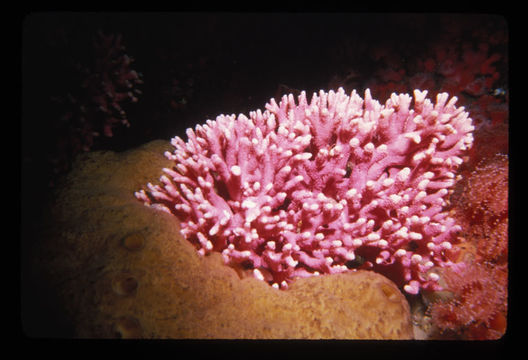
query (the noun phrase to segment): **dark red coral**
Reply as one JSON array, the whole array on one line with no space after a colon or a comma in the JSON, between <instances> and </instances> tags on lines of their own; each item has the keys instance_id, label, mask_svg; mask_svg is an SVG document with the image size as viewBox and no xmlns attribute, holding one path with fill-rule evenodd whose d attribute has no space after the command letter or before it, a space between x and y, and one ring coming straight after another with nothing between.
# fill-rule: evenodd
<instances>
[{"instance_id":1,"label":"dark red coral","mask_svg":"<svg viewBox=\"0 0 528 360\"><path fill-rule=\"evenodd\" d=\"M468 242L472 242L476 250L476 261L480 263L488 262L494 265L502 267L507 266L508 246L508 157L504 155L497 155L489 159L484 159L471 174L465 183L465 190L460 193L460 197L456 201L456 207L457 217L464 228L462 235Z\"/></svg>"},{"instance_id":2,"label":"dark red coral","mask_svg":"<svg viewBox=\"0 0 528 360\"><path fill-rule=\"evenodd\" d=\"M467 339L497 339L506 331L507 302L508 215L508 157L504 155L497 155L482 161L468 176L462 183L451 199L457 219L464 229L461 233L462 242L454 248L453 259L460 262L457 266L444 272L442 278L445 283L445 288L453 294L454 298L450 301L433 303L428 310L435 326L439 329L439 337L452 336Z\"/></svg>"},{"instance_id":3,"label":"dark red coral","mask_svg":"<svg viewBox=\"0 0 528 360\"><path fill-rule=\"evenodd\" d=\"M434 324L444 333L467 339L499 339L506 329L507 295L507 273L496 267L479 263L475 263L456 270L450 269L444 272L443 278L447 289L455 294L454 298L447 302L434 303L429 312Z\"/></svg>"}]
</instances>

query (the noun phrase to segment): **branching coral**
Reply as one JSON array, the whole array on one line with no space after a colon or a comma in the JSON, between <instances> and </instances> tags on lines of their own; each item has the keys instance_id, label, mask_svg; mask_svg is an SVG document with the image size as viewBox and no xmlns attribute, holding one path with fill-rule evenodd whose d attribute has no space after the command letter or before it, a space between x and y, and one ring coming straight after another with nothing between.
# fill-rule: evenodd
<instances>
[{"instance_id":1,"label":"branching coral","mask_svg":"<svg viewBox=\"0 0 528 360\"><path fill-rule=\"evenodd\" d=\"M92 39L92 46L84 45L88 52L83 58L73 56L64 61L70 65L61 70L60 77L69 79L71 84L60 88L61 93L52 97L53 102L58 108L60 115L53 125L53 132L56 137L54 148L50 150L49 159L52 165L54 173L63 173L69 170L73 159L78 153L92 150L98 136L113 137L114 129L120 125L130 126L125 109L128 103L138 101L138 97L142 92L137 88L143 82L141 73L137 72L132 68L133 58L127 54L120 34L105 34L100 31ZM76 42L77 38L69 41Z\"/></svg>"},{"instance_id":2,"label":"branching coral","mask_svg":"<svg viewBox=\"0 0 528 360\"><path fill-rule=\"evenodd\" d=\"M134 60L124 52L125 48L122 43L122 36L118 34L105 35L100 31L97 38L93 43L95 55L95 61L92 70L87 70L88 75L82 85L86 90L91 99L89 105L94 107L96 111L102 115L102 124L93 124L96 128L95 130L100 127L105 137L113 137L112 129L120 123L126 126L130 126L122 104L129 101L134 102L138 101L137 95L142 93L136 86L142 83L141 76L130 67Z\"/></svg>"},{"instance_id":3,"label":"branching coral","mask_svg":"<svg viewBox=\"0 0 528 360\"><path fill-rule=\"evenodd\" d=\"M172 141L175 151L164 155L175 162L173 169L165 168L159 185L148 184L146 189L135 193L144 203L180 217L183 235L197 247L202 255L215 251L222 252L226 264L252 269L253 276L283 289L293 278L348 271L359 266L384 273L409 293L416 294L421 288L438 289L438 275L429 270L435 266L445 267L452 263L445 257L460 226L443 210L449 190L455 184L455 173L462 160L459 155L472 146L473 125L463 107L455 107L456 97L450 99L446 93L438 94L436 104L426 98L427 91L414 90L414 99L406 94L393 94L383 106L366 91L364 100L354 91L349 96L341 90L315 93L309 103L303 91L296 102L293 95L284 96L278 105L272 98L264 111L251 112L249 118L243 115L220 116L187 131L188 142L176 136Z\"/></svg>"}]
</instances>

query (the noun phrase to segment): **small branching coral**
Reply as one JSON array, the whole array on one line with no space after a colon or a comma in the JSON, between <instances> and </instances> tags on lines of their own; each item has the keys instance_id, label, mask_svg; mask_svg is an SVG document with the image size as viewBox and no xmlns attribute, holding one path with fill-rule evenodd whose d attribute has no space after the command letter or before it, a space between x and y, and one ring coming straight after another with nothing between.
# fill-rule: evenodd
<instances>
[{"instance_id":1,"label":"small branching coral","mask_svg":"<svg viewBox=\"0 0 528 360\"><path fill-rule=\"evenodd\" d=\"M393 94L384 105L373 99L367 89L363 100L354 90L349 97L341 87L337 92L318 92L309 103L303 91L296 102L293 95L283 96L279 104L272 98L264 111L253 111L247 116L223 115L187 131L187 143L178 136L173 139L174 152L164 154L176 164L165 169L159 185L149 184L134 195L146 204L175 215L181 220L181 232L204 255L212 251L221 252L226 264L249 268L256 278L266 281L276 288L286 288L294 278L343 272L360 267L383 273L409 293L416 294L421 289L438 290L438 275L430 271L434 266L443 267L453 264L446 256L460 228L444 209L447 197L456 180L456 170L463 161L460 155L473 144L472 122L464 108L455 106L457 98L444 93L438 95L435 104L426 98L427 91L414 90L414 99L408 94Z\"/></svg>"},{"instance_id":2,"label":"small branching coral","mask_svg":"<svg viewBox=\"0 0 528 360\"><path fill-rule=\"evenodd\" d=\"M61 174L68 171L75 156L82 152L90 151L96 143L96 139L102 135L110 139L114 134L114 129L120 125L130 126L125 109L127 104L137 102L141 91L137 87L143 83L141 73L135 71L132 67L134 59L127 54L120 34L112 34L106 35L100 31L93 37L91 46L85 43L87 54L82 58L78 55L70 55L63 61L70 65L65 67L57 76L61 79L69 79L70 85L59 83L60 90L65 92L52 97L52 102L57 108L59 115L52 125L55 138L53 146L49 151L48 158L54 174ZM69 41L82 43L80 40L73 38ZM51 184L57 179L53 178Z\"/></svg>"},{"instance_id":3,"label":"small branching coral","mask_svg":"<svg viewBox=\"0 0 528 360\"><path fill-rule=\"evenodd\" d=\"M120 123L126 126L130 126L126 113L122 105L128 102L138 102L137 96L142 93L136 86L142 84L141 75L131 68L134 59L128 56L122 43L122 36L118 34L105 35L100 31L97 38L93 42L95 56L92 70L84 69L87 75L82 85L90 99L87 108L92 107L101 116L97 117L92 113L94 130L101 131L105 137L113 137L113 129Z\"/></svg>"}]
</instances>

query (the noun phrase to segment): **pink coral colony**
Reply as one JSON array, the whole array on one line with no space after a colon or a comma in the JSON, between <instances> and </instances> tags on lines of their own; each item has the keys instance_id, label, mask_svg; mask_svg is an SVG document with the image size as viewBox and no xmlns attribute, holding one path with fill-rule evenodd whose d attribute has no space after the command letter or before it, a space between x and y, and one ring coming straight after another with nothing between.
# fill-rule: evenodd
<instances>
[{"instance_id":1,"label":"pink coral colony","mask_svg":"<svg viewBox=\"0 0 528 360\"><path fill-rule=\"evenodd\" d=\"M147 184L148 189L135 192L136 197L148 205L175 215L181 220L181 232L204 255L212 251L221 252L226 264L252 269L253 276L283 290L293 278L336 273L362 268L371 269L386 275L412 295L421 289L439 290L438 275L433 269L453 265L444 252L451 247L460 228L444 209L447 197L456 180L456 170L462 162L461 154L472 146L474 126L463 107L455 107L456 97L449 98L447 93L438 94L436 104L426 99L427 91L414 90L414 99L408 94L392 94L383 106L366 89L364 100L354 90L349 97L341 87L337 92L319 92L308 102L304 91L295 103L294 95L283 96L279 104L272 98L263 113L258 109L247 116L223 115L187 131L187 143L178 136L171 140L175 152L164 154L176 163L172 169L164 168L159 185Z\"/></svg>"}]
</instances>

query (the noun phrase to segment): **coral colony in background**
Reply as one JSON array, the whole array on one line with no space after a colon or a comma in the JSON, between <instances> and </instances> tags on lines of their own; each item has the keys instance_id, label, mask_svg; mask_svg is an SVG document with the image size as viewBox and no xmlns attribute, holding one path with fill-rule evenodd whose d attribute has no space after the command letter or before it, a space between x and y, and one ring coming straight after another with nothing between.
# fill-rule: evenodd
<instances>
[{"instance_id":1,"label":"coral colony in background","mask_svg":"<svg viewBox=\"0 0 528 360\"><path fill-rule=\"evenodd\" d=\"M461 192L453 195L451 200L455 206L455 217L463 229L460 235L462 242L452 254L454 260L459 261L454 269L447 270L443 275L446 289L453 293L454 297L445 301L437 301L431 304L428 310L434 325L443 332L443 336L461 336L468 339L499 339L506 329L508 268L507 264L508 248L508 156L498 154L481 162L471 174L461 182Z\"/></svg>"},{"instance_id":2,"label":"coral colony in background","mask_svg":"<svg viewBox=\"0 0 528 360\"><path fill-rule=\"evenodd\" d=\"M100 31L93 37L91 51L88 59L76 59L75 71L71 71L78 77L79 83L74 85L67 94L56 95L52 98L55 103L65 109L56 126L57 133L59 140L50 157L54 173L62 173L69 170L72 158L79 153L91 150L96 138L102 135L109 138L113 136L113 129L120 125L130 126L124 106L138 101L138 95L142 93L137 87L142 83L141 74L132 69L133 58L128 56L120 34L112 34L106 35Z\"/></svg>"},{"instance_id":3,"label":"coral colony in background","mask_svg":"<svg viewBox=\"0 0 528 360\"><path fill-rule=\"evenodd\" d=\"M456 170L462 163L462 154L472 146L474 126L463 107L455 107L457 98L441 92L434 103L427 98L427 91L414 90L414 98L407 94L393 94L383 105L373 99L367 89L364 99L354 91L348 96L341 87L337 92L332 91L315 93L309 103L303 91L296 101L292 95L284 96L278 104L272 98L262 113L259 109L246 116L221 116L187 131L188 142L176 136L172 141L175 151L164 155L175 162L173 168L165 168L159 185L147 184L148 190L136 191L136 197L148 205L175 215L181 220L181 232L204 255L212 251L221 252L226 264L251 269L254 277L267 282L273 287L284 289L294 278L344 272L354 268L372 269L388 276L410 294L416 294L422 289L441 290L435 268L450 267L453 263L446 254L451 248L461 227L443 209L456 181Z\"/></svg>"}]
</instances>

